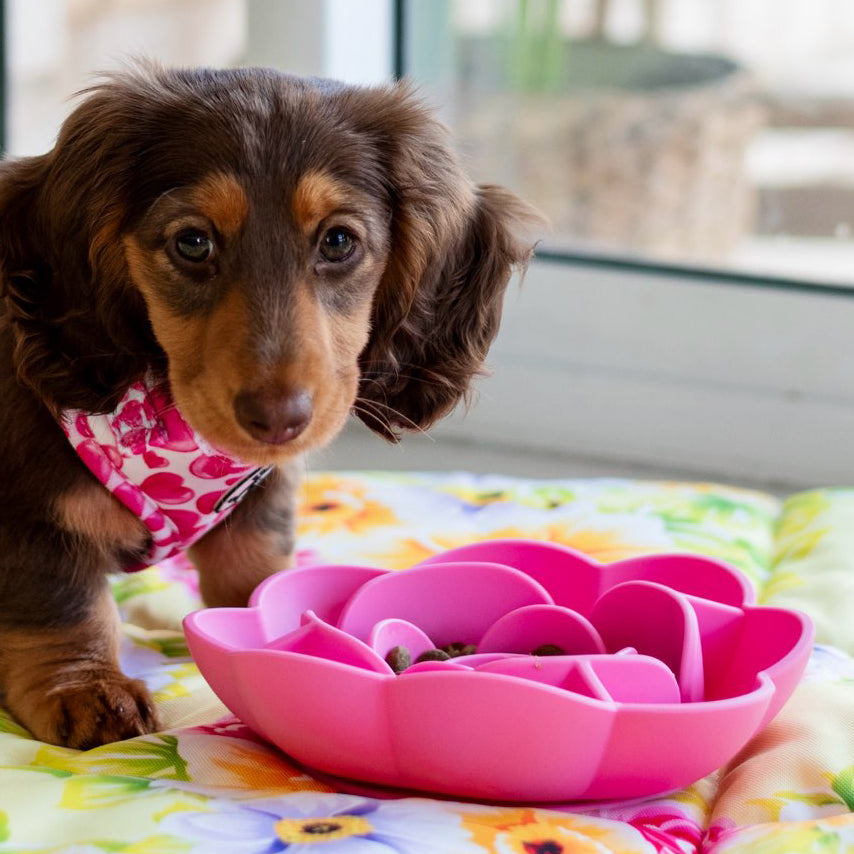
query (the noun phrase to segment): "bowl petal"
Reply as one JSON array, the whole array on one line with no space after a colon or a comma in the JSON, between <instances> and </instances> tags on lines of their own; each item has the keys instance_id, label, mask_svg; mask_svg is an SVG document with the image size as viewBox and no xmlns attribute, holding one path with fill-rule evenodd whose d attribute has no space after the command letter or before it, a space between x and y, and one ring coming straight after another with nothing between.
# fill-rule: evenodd
<instances>
[{"instance_id":1,"label":"bowl petal","mask_svg":"<svg viewBox=\"0 0 854 854\"><path fill-rule=\"evenodd\" d=\"M659 660L649 656L639 655L614 655L588 656L587 664L607 695L612 701L623 704L677 704L681 702L680 687L672 670Z\"/></svg>"},{"instance_id":2,"label":"bowl petal","mask_svg":"<svg viewBox=\"0 0 854 854\"><path fill-rule=\"evenodd\" d=\"M479 799L552 801L567 799L591 786L606 749L616 713L615 707L543 686L531 681L496 674L434 671L394 679L388 690L390 728L399 775L398 786Z\"/></svg>"},{"instance_id":3,"label":"bowl petal","mask_svg":"<svg viewBox=\"0 0 854 854\"><path fill-rule=\"evenodd\" d=\"M537 581L547 590L553 602L587 615L601 592L601 564L570 548L553 543L508 538L484 541L460 547L435 555L420 563L419 566L466 561L479 561L503 564L518 569Z\"/></svg>"},{"instance_id":4,"label":"bowl petal","mask_svg":"<svg viewBox=\"0 0 854 854\"><path fill-rule=\"evenodd\" d=\"M631 581L619 585L606 592L594 606L592 620L609 650L614 651L627 646L636 648L638 653L648 655L663 662L676 674L683 702L697 702L704 698L704 668L697 615L685 596L658 584L642 581Z\"/></svg>"},{"instance_id":5,"label":"bowl petal","mask_svg":"<svg viewBox=\"0 0 854 854\"><path fill-rule=\"evenodd\" d=\"M749 694L721 702L657 705L633 704L620 707L596 778L586 791L579 792L574 796L583 800L644 797L683 787L700 779L731 760L758 731L774 692L771 681L763 676L759 686Z\"/></svg>"},{"instance_id":6,"label":"bowl petal","mask_svg":"<svg viewBox=\"0 0 854 854\"><path fill-rule=\"evenodd\" d=\"M228 709L253 727L253 712L255 697L242 695L236 684L231 652L243 649L252 649L264 644L265 639L257 610L241 608L222 608L197 611L187 616L183 624L190 654L210 687Z\"/></svg>"},{"instance_id":7,"label":"bowl petal","mask_svg":"<svg viewBox=\"0 0 854 854\"><path fill-rule=\"evenodd\" d=\"M478 646L478 653L500 652L529 653L544 645L554 645L563 649L566 655L605 653L605 645L595 628L585 617L570 609L553 605L530 605L515 610L499 618L484 634Z\"/></svg>"},{"instance_id":8,"label":"bowl petal","mask_svg":"<svg viewBox=\"0 0 854 854\"><path fill-rule=\"evenodd\" d=\"M557 604L572 608L588 616L596 600L611 587L632 580L646 580L661 583L678 591L719 602L739 606L752 603L755 597L752 585L744 574L724 562L700 555L667 553L646 555L606 564L595 561L582 553L560 544L520 539L495 539L463 546L432 556L418 565L472 560L502 563L524 571L544 586Z\"/></svg>"},{"instance_id":9,"label":"bowl petal","mask_svg":"<svg viewBox=\"0 0 854 854\"><path fill-rule=\"evenodd\" d=\"M250 608L209 608L196 611L188 615L183 621L184 629L188 636L203 638L226 649L234 649L255 648L263 645L269 639L265 633L258 610Z\"/></svg>"},{"instance_id":10,"label":"bowl petal","mask_svg":"<svg viewBox=\"0 0 854 854\"><path fill-rule=\"evenodd\" d=\"M388 664L368 646L350 635L326 623L310 610L303 615L300 627L266 644L263 648L335 661L354 667L362 668L386 675L392 672Z\"/></svg>"},{"instance_id":11,"label":"bowl petal","mask_svg":"<svg viewBox=\"0 0 854 854\"><path fill-rule=\"evenodd\" d=\"M635 655L616 656L595 654L590 655L542 657L527 656L493 662L479 667L478 671L507 675L539 682L606 702L635 703L680 703L680 690L673 673L665 664L649 656Z\"/></svg>"},{"instance_id":12,"label":"bowl petal","mask_svg":"<svg viewBox=\"0 0 854 854\"><path fill-rule=\"evenodd\" d=\"M417 662L413 664L399 675L406 676L433 671L445 672L450 671L466 671L473 672L474 668L457 660L450 659L441 661L431 660Z\"/></svg>"},{"instance_id":13,"label":"bowl petal","mask_svg":"<svg viewBox=\"0 0 854 854\"><path fill-rule=\"evenodd\" d=\"M791 694L801 677L808 661L814 638L814 626L807 616L800 612L768 607L746 607L744 613L737 654L729 657L724 682L731 697L751 690L763 678L769 679L775 689L762 725L774 717Z\"/></svg>"},{"instance_id":14,"label":"bowl petal","mask_svg":"<svg viewBox=\"0 0 854 854\"><path fill-rule=\"evenodd\" d=\"M262 735L301 763L333 774L391 785L396 780L396 766L391 747L384 684L396 679L334 662L296 653L266 650L233 653L237 685L242 697L253 704L254 720L253 727Z\"/></svg>"},{"instance_id":15,"label":"bowl petal","mask_svg":"<svg viewBox=\"0 0 854 854\"><path fill-rule=\"evenodd\" d=\"M250 598L249 606L260 609L262 623L268 640L278 637L298 627L303 613L310 610L327 623L334 625L344 604L361 586L372 579L387 574L386 570L367 567L343 565L309 565L279 572L271 576L259 585Z\"/></svg>"},{"instance_id":16,"label":"bowl petal","mask_svg":"<svg viewBox=\"0 0 854 854\"><path fill-rule=\"evenodd\" d=\"M381 658L385 659L391 649L398 646L406 647L413 661L424 652L435 647L431 639L415 625L405 620L391 618L378 622L371 630L368 641L369 645Z\"/></svg>"},{"instance_id":17,"label":"bowl petal","mask_svg":"<svg viewBox=\"0 0 854 854\"><path fill-rule=\"evenodd\" d=\"M499 618L510 611L526 605L552 603L549 595L538 583L521 572L506 566L487 563L450 563L415 567L404 572L389 573L369 581L354 593L342 611L338 623L340 629L366 642L374 625L384 619L395 618L408 621L419 627L438 646L460 642L477 644L486 630Z\"/></svg>"},{"instance_id":18,"label":"bowl petal","mask_svg":"<svg viewBox=\"0 0 854 854\"><path fill-rule=\"evenodd\" d=\"M645 555L614 563L601 566L603 582L603 592L618 584L634 580L643 580L658 583L676 591L721 603L739 607L754 602L755 595L752 585L745 575L735 568L721 561L699 555L678 553Z\"/></svg>"}]
</instances>

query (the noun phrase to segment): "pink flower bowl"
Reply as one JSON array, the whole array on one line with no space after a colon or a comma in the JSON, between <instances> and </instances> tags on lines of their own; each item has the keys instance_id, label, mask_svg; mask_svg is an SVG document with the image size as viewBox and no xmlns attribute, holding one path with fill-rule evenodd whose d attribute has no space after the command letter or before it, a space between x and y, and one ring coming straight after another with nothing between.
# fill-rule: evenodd
<instances>
[{"instance_id":1,"label":"pink flower bowl","mask_svg":"<svg viewBox=\"0 0 854 854\"><path fill-rule=\"evenodd\" d=\"M187 616L185 628L190 649L203 675L227 707L261 735L302 764L321 773L377 786L497 801L561 801L649 796L685 786L726 763L777 713L798 682L810 653L814 631L807 617L795 611L753 606L751 586L738 571L718 561L692 555L656 555L601 565L568 548L532 541L502 539L451 550L401 573L357 566L317 565L279 573L258 586L247 609L206 609ZM393 647L406 647L413 661L425 650L457 643L474 644L476 653L443 661L421 661L396 675L385 659ZM564 655L531 654L545 644L557 645Z\"/></svg>"}]
</instances>

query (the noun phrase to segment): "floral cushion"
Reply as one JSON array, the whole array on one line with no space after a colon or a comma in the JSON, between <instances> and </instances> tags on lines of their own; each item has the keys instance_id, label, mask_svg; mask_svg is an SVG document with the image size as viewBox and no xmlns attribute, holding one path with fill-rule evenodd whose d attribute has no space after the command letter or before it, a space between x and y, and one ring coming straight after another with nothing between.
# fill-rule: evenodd
<instances>
[{"instance_id":1,"label":"floral cushion","mask_svg":"<svg viewBox=\"0 0 854 854\"><path fill-rule=\"evenodd\" d=\"M604 562L661 551L694 552L721 558L741 568L756 586L760 603L803 609L815 620L818 642L806 676L779 716L724 768L684 790L638 803L500 806L425 798L384 799L338 792L327 781L315 779L231 717L203 681L189 657L180 626L183 615L199 607L194 571L179 560L113 580L113 590L124 616L123 668L146 681L154 694L164 726L163 732L83 752L37 743L7 715L0 714L0 852L204 852L319 852L323 854L487 854L560 854L564 852L785 852L854 850L854 566L854 489L817 490L786 499L720 485L616 480L533 481L494 476L369 473L312 475L302 488L300 544L327 562L364 563L400 570L446 548L488 538L520 536L563 543Z\"/></svg>"}]
</instances>

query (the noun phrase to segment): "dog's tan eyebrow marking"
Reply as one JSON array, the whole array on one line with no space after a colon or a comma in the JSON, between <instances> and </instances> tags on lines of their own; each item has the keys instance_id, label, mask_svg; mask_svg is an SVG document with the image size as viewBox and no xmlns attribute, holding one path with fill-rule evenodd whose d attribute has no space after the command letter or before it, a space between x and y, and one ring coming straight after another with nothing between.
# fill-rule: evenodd
<instances>
[{"instance_id":1,"label":"dog's tan eyebrow marking","mask_svg":"<svg viewBox=\"0 0 854 854\"><path fill-rule=\"evenodd\" d=\"M320 222L336 210L352 202L353 192L349 187L326 172L316 171L308 173L300 178L292 197L292 208L294 217L299 228L304 234L311 234Z\"/></svg>"},{"instance_id":2,"label":"dog's tan eyebrow marking","mask_svg":"<svg viewBox=\"0 0 854 854\"><path fill-rule=\"evenodd\" d=\"M242 185L235 176L225 173L212 173L193 188L191 198L201 212L211 220L220 232L228 236L237 232L243 224L249 211L248 197Z\"/></svg>"}]
</instances>

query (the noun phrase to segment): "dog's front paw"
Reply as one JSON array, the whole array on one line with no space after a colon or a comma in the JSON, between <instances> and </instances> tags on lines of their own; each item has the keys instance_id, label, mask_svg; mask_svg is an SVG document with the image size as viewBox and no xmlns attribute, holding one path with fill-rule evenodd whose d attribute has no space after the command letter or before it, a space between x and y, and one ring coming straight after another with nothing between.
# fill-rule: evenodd
<instances>
[{"instance_id":1,"label":"dog's front paw","mask_svg":"<svg viewBox=\"0 0 854 854\"><path fill-rule=\"evenodd\" d=\"M117 672L101 672L90 680L67 686L56 686L37 696L29 695L18 698L13 712L38 740L82 750L152 732L157 729L158 724L153 702L144 683Z\"/></svg>"}]
</instances>

